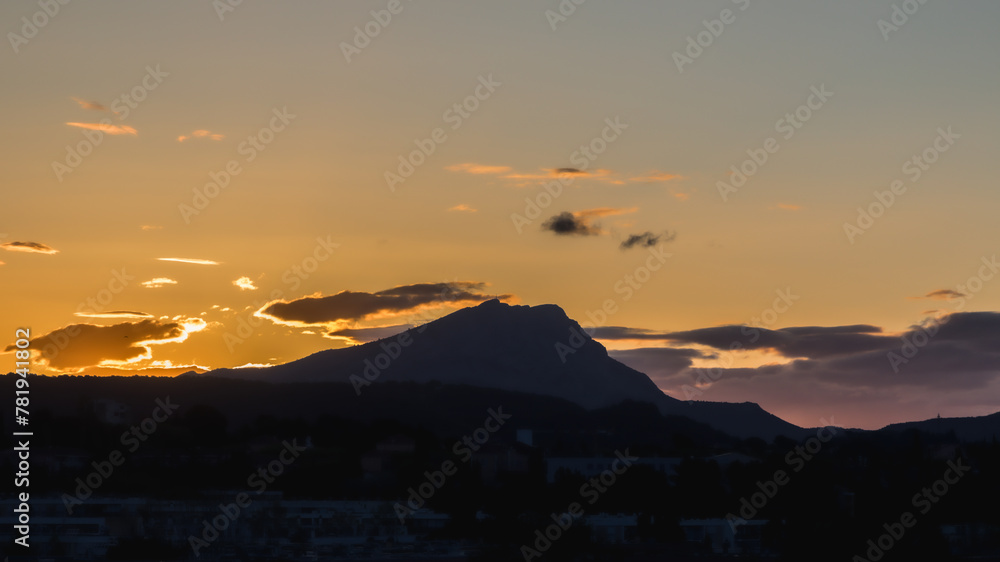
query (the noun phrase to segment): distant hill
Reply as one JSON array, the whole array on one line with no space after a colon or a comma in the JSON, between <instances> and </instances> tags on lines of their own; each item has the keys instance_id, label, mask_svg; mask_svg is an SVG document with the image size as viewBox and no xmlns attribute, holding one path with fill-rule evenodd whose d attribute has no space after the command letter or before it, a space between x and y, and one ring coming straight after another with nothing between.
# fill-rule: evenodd
<instances>
[{"instance_id":1,"label":"distant hill","mask_svg":"<svg viewBox=\"0 0 1000 562\"><path fill-rule=\"evenodd\" d=\"M891 424L879 430L881 432L896 432L914 429L933 434L946 434L953 431L960 441L986 441L1000 438L1000 412L991 415L979 417L947 418L939 418L922 421Z\"/></svg>"},{"instance_id":2,"label":"distant hill","mask_svg":"<svg viewBox=\"0 0 1000 562\"><path fill-rule=\"evenodd\" d=\"M327 350L281 365L259 368L213 370L203 376L285 383L302 382L342 382L354 384L362 394L372 389L368 382L438 382L521 392L562 398L588 409L609 407L628 401L653 403L663 414L685 416L740 438L759 437L769 441L778 435L798 439L808 432L762 410L759 405L681 401L665 395L646 375L610 358L604 346L592 339L556 305L514 306L493 300L452 313L429 323L382 340L348 348Z\"/></svg>"}]
</instances>

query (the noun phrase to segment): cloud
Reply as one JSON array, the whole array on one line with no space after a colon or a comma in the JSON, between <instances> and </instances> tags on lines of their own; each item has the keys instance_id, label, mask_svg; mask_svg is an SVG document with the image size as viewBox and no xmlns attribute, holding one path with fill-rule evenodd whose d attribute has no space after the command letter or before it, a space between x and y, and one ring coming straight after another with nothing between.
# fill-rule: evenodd
<instances>
[{"instance_id":1,"label":"cloud","mask_svg":"<svg viewBox=\"0 0 1000 562\"><path fill-rule=\"evenodd\" d=\"M182 142L189 139L196 138L207 139L217 141L224 139L224 134L213 133L210 131L201 129L194 131L188 135L182 135L178 136L177 141Z\"/></svg>"},{"instance_id":2,"label":"cloud","mask_svg":"<svg viewBox=\"0 0 1000 562\"><path fill-rule=\"evenodd\" d=\"M541 168L535 171L516 171L510 166L476 164L478 163L462 163L444 167L446 170L479 175L491 175L512 181L513 185L520 187L545 183L557 178L562 178L563 183L567 185L571 181L578 179L594 180L615 185L624 185L628 183L639 183L666 182L684 178L678 175L659 171L654 171L640 175L628 176L616 173L608 169L600 169L586 170L574 167Z\"/></svg>"},{"instance_id":3,"label":"cloud","mask_svg":"<svg viewBox=\"0 0 1000 562\"><path fill-rule=\"evenodd\" d=\"M67 122L66 125L91 130L96 130L111 135L123 135L127 134L132 135L137 135L137 131L133 128L129 126L119 126L108 123L89 123Z\"/></svg>"},{"instance_id":4,"label":"cloud","mask_svg":"<svg viewBox=\"0 0 1000 562\"><path fill-rule=\"evenodd\" d=\"M645 248L654 246L661 242L668 242L673 241L676 237L676 233L665 232L660 234L654 234L648 231L640 234L632 234L619 245L622 250L626 250L635 247Z\"/></svg>"},{"instance_id":5,"label":"cloud","mask_svg":"<svg viewBox=\"0 0 1000 562\"><path fill-rule=\"evenodd\" d=\"M509 172L512 168L508 166L486 165L471 163L464 163L448 166L444 169L451 171L480 175L495 175Z\"/></svg>"},{"instance_id":6,"label":"cloud","mask_svg":"<svg viewBox=\"0 0 1000 562\"><path fill-rule=\"evenodd\" d=\"M126 319L153 318L153 316L147 313L130 311L112 311L108 312L77 312L73 314L79 317L113 319Z\"/></svg>"},{"instance_id":7,"label":"cloud","mask_svg":"<svg viewBox=\"0 0 1000 562\"><path fill-rule=\"evenodd\" d=\"M917 297L908 297L912 300L949 300L959 298L963 298L967 296L963 293L949 289L942 289L938 290L932 291L923 296Z\"/></svg>"},{"instance_id":8,"label":"cloud","mask_svg":"<svg viewBox=\"0 0 1000 562\"><path fill-rule=\"evenodd\" d=\"M579 235L584 236L601 234L601 229L588 223L586 218L578 218L573 213L567 212L563 212L546 220L541 226L543 230L547 230L559 235Z\"/></svg>"},{"instance_id":9,"label":"cloud","mask_svg":"<svg viewBox=\"0 0 1000 562\"><path fill-rule=\"evenodd\" d=\"M264 306L255 315L269 319L276 323L299 326L334 324L413 313L423 309L482 302L494 297L482 292L487 284L475 282L454 282L450 283L425 283L400 286L374 293L347 291L328 296L312 296L290 301L275 301ZM498 295L499 299L509 299L512 295Z\"/></svg>"},{"instance_id":10,"label":"cloud","mask_svg":"<svg viewBox=\"0 0 1000 562\"><path fill-rule=\"evenodd\" d=\"M666 393L677 398L737 402L753 401L780 417L801 425L816 425L819 416L835 412L839 422L848 426L876 428L892 422L932 418L937 412L952 416L981 415L996 412L1000 387L1000 312L958 312L909 327L901 333L887 334L881 328L865 324L827 327L805 326L773 330L740 326L726 326L677 332L659 332L618 327L596 328L594 336L603 339L642 339L663 341L671 347L610 351L611 355L632 367L647 372ZM771 349L793 360L780 364L771 363L753 367L734 367L732 360L747 351ZM684 366L684 357L660 350L694 353L699 350L674 347L674 344L703 344L719 350L714 360L691 356L692 366ZM729 351L734 342L738 344L735 354Z\"/></svg>"},{"instance_id":11,"label":"cloud","mask_svg":"<svg viewBox=\"0 0 1000 562\"><path fill-rule=\"evenodd\" d=\"M89 110L104 111L110 111L110 109L106 106L97 102L89 101L84 100L80 98L72 97L71 99L77 103L81 108Z\"/></svg>"},{"instance_id":12,"label":"cloud","mask_svg":"<svg viewBox=\"0 0 1000 562\"><path fill-rule=\"evenodd\" d=\"M477 209L465 204L458 204L448 209L448 211L459 212L468 212L473 213L477 212Z\"/></svg>"},{"instance_id":13,"label":"cloud","mask_svg":"<svg viewBox=\"0 0 1000 562\"><path fill-rule=\"evenodd\" d=\"M243 276L231 282L236 286L242 290L257 290L258 288L249 277Z\"/></svg>"},{"instance_id":14,"label":"cloud","mask_svg":"<svg viewBox=\"0 0 1000 562\"><path fill-rule=\"evenodd\" d=\"M142 224L141 229L145 231L158 230L163 228L162 226L156 225L143 225Z\"/></svg>"},{"instance_id":15,"label":"cloud","mask_svg":"<svg viewBox=\"0 0 1000 562\"><path fill-rule=\"evenodd\" d=\"M395 325L367 328L348 328L336 330L328 332L325 336L330 339L337 339L342 340L351 345L369 342L393 336L414 327L414 324L399 324Z\"/></svg>"},{"instance_id":16,"label":"cloud","mask_svg":"<svg viewBox=\"0 0 1000 562\"><path fill-rule=\"evenodd\" d=\"M684 178L682 176L665 172L657 171L652 171L647 174L630 178L630 181L644 183L667 182Z\"/></svg>"},{"instance_id":17,"label":"cloud","mask_svg":"<svg viewBox=\"0 0 1000 562\"><path fill-rule=\"evenodd\" d=\"M27 241L13 241L4 244L0 244L0 248L10 251L47 254L55 254L59 251L45 244Z\"/></svg>"},{"instance_id":18,"label":"cloud","mask_svg":"<svg viewBox=\"0 0 1000 562\"><path fill-rule=\"evenodd\" d=\"M176 285L177 281L169 278L163 277L159 277L140 283L141 286L152 289L159 288L170 285Z\"/></svg>"},{"instance_id":19,"label":"cloud","mask_svg":"<svg viewBox=\"0 0 1000 562\"><path fill-rule=\"evenodd\" d=\"M594 235L599 235L603 233L599 226L591 223L591 219L626 214L638 211L636 207L624 209L607 207L602 207L572 212L563 212L547 219L541 226L542 230L547 230L559 235L579 235L583 236Z\"/></svg>"},{"instance_id":20,"label":"cloud","mask_svg":"<svg viewBox=\"0 0 1000 562\"><path fill-rule=\"evenodd\" d=\"M184 263L202 265L219 265L219 263L211 260L188 258L157 258L157 260L162 261L166 261Z\"/></svg>"},{"instance_id":21,"label":"cloud","mask_svg":"<svg viewBox=\"0 0 1000 562\"><path fill-rule=\"evenodd\" d=\"M591 218L611 216L634 213L639 210L637 207L627 208L621 208L601 207L573 212L573 215L578 218Z\"/></svg>"},{"instance_id":22,"label":"cloud","mask_svg":"<svg viewBox=\"0 0 1000 562\"><path fill-rule=\"evenodd\" d=\"M38 364L63 372L77 372L88 367L104 366L109 367L139 366L152 358L151 346L185 341L189 334L204 329L207 325L203 320L194 318L190 319L183 318L176 321L165 322L149 319L106 326L87 324L72 324L31 340L29 347L39 353ZM15 346L8 346L5 351L13 351Z\"/></svg>"}]
</instances>

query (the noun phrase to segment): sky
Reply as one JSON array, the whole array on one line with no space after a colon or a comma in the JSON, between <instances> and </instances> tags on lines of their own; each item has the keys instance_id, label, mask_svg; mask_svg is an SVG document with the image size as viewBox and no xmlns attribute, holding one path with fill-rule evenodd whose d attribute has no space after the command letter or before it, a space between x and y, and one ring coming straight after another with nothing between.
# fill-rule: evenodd
<instances>
[{"instance_id":1,"label":"sky","mask_svg":"<svg viewBox=\"0 0 1000 562\"><path fill-rule=\"evenodd\" d=\"M47 374L176 374L190 370L274 364L376 338L497 296L512 304L558 304L622 361L647 373L668 395L683 399L754 402L792 423L814 427L820 418L863 429L927 417L984 415L1000 411L1000 296L997 170L1000 75L1000 4L992 2L724 0L683 2L558 0L483 3L394 0L287 3L227 0L180 2L16 0L0 5L5 44L0 50L2 129L0 272L4 360L14 369L15 329L30 327L32 371Z\"/></svg>"}]
</instances>

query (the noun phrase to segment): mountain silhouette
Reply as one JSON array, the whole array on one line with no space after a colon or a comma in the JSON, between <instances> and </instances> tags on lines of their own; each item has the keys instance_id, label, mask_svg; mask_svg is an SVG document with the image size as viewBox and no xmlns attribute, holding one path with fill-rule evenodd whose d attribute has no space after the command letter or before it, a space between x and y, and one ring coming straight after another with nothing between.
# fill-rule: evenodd
<instances>
[{"instance_id":1,"label":"mountain silhouette","mask_svg":"<svg viewBox=\"0 0 1000 562\"><path fill-rule=\"evenodd\" d=\"M351 382L359 393L372 384L394 381L458 384L552 396L565 399L590 409L614 406L627 400L652 403L664 414L685 416L737 437L759 437L769 440L779 435L798 439L807 431L768 413L752 402L743 404L681 401L664 394L648 376L611 358L604 346L588 336L581 326L556 305L521 306L505 304L496 299L462 309L426 324L377 341L346 348L327 350L285 364L260 368L218 369L204 374L210 376L279 382Z\"/></svg>"}]
</instances>

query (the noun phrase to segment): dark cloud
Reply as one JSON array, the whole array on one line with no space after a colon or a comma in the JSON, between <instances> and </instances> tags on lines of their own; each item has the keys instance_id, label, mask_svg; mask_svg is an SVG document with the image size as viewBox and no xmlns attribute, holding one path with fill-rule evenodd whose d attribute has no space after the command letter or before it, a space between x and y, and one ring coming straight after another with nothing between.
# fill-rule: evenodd
<instances>
[{"instance_id":1,"label":"dark cloud","mask_svg":"<svg viewBox=\"0 0 1000 562\"><path fill-rule=\"evenodd\" d=\"M691 349L663 348L639 348L627 350L610 351L609 355L615 359L637 370L646 374L659 386L678 384L684 384L691 378L684 371L692 366L693 359L710 357L697 350Z\"/></svg>"},{"instance_id":2,"label":"dark cloud","mask_svg":"<svg viewBox=\"0 0 1000 562\"><path fill-rule=\"evenodd\" d=\"M380 313L397 314L411 312L422 306L443 306L489 300L495 296L481 292L487 284L475 282L456 282L452 283L429 283L406 285L374 293L347 291L324 297L307 297L287 302L279 301L266 306L258 313L280 322L308 324L324 324L341 321L356 321ZM501 299L508 299L512 295L495 295Z\"/></svg>"},{"instance_id":3,"label":"dark cloud","mask_svg":"<svg viewBox=\"0 0 1000 562\"><path fill-rule=\"evenodd\" d=\"M863 325L825 327L806 326L772 330L736 325L677 332L660 332L619 327L597 328L593 336L604 339L630 339L659 340L671 345L706 345L719 351L696 367L685 362L698 359L698 350L673 348L677 355L655 347L609 352L618 360L651 376L660 388L675 398L719 401L756 402L764 408L800 425L816 425L820 416L834 416L843 424L873 428L903 419L925 419L937 415L983 415L1000 410L996 398L1000 393L1000 312L962 312L931 319L896 334L886 334L877 326ZM745 354L745 350L774 351L787 360L754 367L739 366L738 360L755 357ZM729 350L734 342L739 342L734 353Z\"/></svg>"},{"instance_id":4,"label":"dark cloud","mask_svg":"<svg viewBox=\"0 0 1000 562\"><path fill-rule=\"evenodd\" d=\"M962 298L966 296L964 293L949 289L941 289L930 292L923 296L919 297L909 297L914 300L949 300L957 298Z\"/></svg>"},{"instance_id":5,"label":"dark cloud","mask_svg":"<svg viewBox=\"0 0 1000 562\"><path fill-rule=\"evenodd\" d=\"M0 245L0 248L10 251L29 252L33 253L52 254L58 253L58 251L45 244L27 241L13 241Z\"/></svg>"},{"instance_id":6,"label":"dark cloud","mask_svg":"<svg viewBox=\"0 0 1000 562\"><path fill-rule=\"evenodd\" d=\"M576 168L570 167L554 168L553 172L558 175L562 174L577 175L586 175L588 172Z\"/></svg>"},{"instance_id":7,"label":"dark cloud","mask_svg":"<svg viewBox=\"0 0 1000 562\"><path fill-rule=\"evenodd\" d=\"M394 336L415 326L411 324L400 324L398 325L368 328L359 328L334 330L325 335L330 338L347 338L354 342L363 343Z\"/></svg>"},{"instance_id":8,"label":"dark cloud","mask_svg":"<svg viewBox=\"0 0 1000 562\"><path fill-rule=\"evenodd\" d=\"M546 220L542 225L542 229L550 231L558 235L597 235L601 232L599 228L595 226L591 226L584 217L579 217L569 212L563 212Z\"/></svg>"},{"instance_id":9,"label":"dark cloud","mask_svg":"<svg viewBox=\"0 0 1000 562\"><path fill-rule=\"evenodd\" d=\"M55 370L66 372L75 372L88 367L151 358L150 345L184 340L189 332L197 331L205 327L204 321L197 319L167 322L147 319L137 322L126 322L109 326L86 324L72 324L31 340L30 348L40 353L40 362ZM14 351L14 346L8 346L5 351Z\"/></svg>"},{"instance_id":10,"label":"dark cloud","mask_svg":"<svg viewBox=\"0 0 1000 562\"><path fill-rule=\"evenodd\" d=\"M622 250L626 250L635 247L651 247L663 242L668 242L673 241L676 237L676 233L665 232L660 234L655 234L648 231L640 234L632 234L619 245Z\"/></svg>"}]
</instances>

